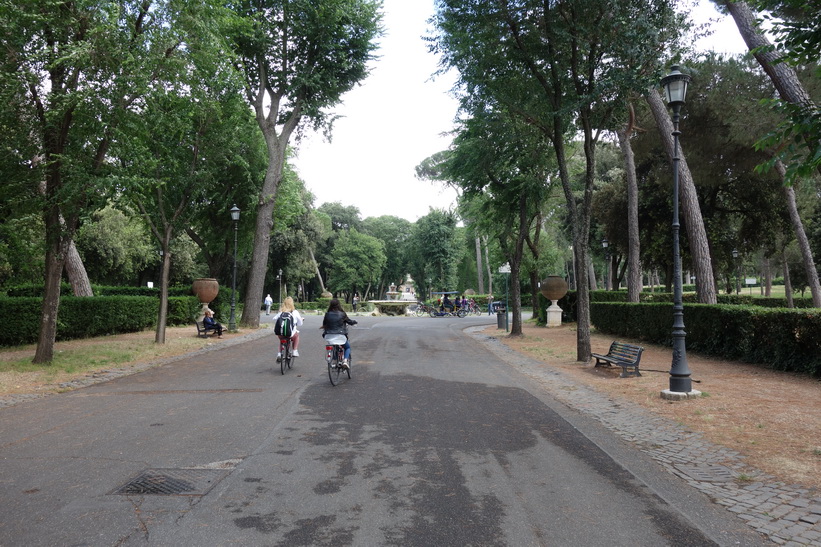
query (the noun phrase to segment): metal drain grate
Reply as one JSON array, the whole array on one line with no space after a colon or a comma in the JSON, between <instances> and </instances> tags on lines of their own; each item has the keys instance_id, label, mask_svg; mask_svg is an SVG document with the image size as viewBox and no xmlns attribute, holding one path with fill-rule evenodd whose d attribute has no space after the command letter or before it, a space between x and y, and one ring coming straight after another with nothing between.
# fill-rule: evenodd
<instances>
[{"instance_id":1,"label":"metal drain grate","mask_svg":"<svg viewBox=\"0 0 821 547\"><path fill-rule=\"evenodd\" d=\"M111 492L111 494L130 495L169 495L200 496L204 495L229 472L228 470L212 469L149 469L141 472L138 476Z\"/></svg>"}]
</instances>

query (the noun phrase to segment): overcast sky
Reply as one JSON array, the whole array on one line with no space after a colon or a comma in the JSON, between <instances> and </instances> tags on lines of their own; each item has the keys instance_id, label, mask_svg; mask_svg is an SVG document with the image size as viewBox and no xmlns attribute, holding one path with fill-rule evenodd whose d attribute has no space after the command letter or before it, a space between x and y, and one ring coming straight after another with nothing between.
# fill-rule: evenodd
<instances>
[{"instance_id":1,"label":"overcast sky","mask_svg":"<svg viewBox=\"0 0 821 547\"><path fill-rule=\"evenodd\" d=\"M453 84L454 77L431 77L437 68L437 57L429 52L422 37L427 34L427 20L433 13L433 0L384 0L384 25L386 32L380 41L379 57L368 78L360 86L343 96L343 103L334 110L343 117L335 123L331 143L327 143L321 135L308 136L299 144L294 164L309 190L316 196L315 205L335 201L358 207L362 217L391 215L414 221L427 214L430 208L451 208L457 195L454 190L416 179L414 167L434 153L448 148L451 138L446 133L452 129L458 103L447 94ZM708 46L720 52L740 52L745 48L731 17L724 17L714 27L715 33ZM708 0L700 0L699 20L705 21L712 16L719 17Z\"/></svg>"}]
</instances>

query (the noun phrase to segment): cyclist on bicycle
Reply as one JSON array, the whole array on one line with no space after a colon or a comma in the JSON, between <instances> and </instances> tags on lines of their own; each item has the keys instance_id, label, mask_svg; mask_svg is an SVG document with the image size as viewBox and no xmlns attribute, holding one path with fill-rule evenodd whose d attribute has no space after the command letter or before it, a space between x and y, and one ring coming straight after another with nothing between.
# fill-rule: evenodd
<instances>
[{"instance_id":1,"label":"cyclist on bicycle","mask_svg":"<svg viewBox=\"0 0 821 547\"><path fill-rule=\"evenodd\" d=\"M338 299L334 298L330 301L328 311L324 314L323 323L320 328L324 329L323 337L328 334L341 334L346 336L346 341L344 345L344 356L342 366L348 369L351 350L351 346L347 338L348 332L347 325L356 325L357 321L349 319L346 313L342 308Z\"/></svg>"},{"instance_id":2,"label":"cyclist on bicycle","mask_svg":"<svg viewBox=\"0 0 821 547\"><path fill-rule=\"evenodd\" d=\"M303 319L300 313L295 308L293 298L289 296L284 299L281 305L279 312L271 319L275 325L282 314L287 313L291 316L294 328L290 338L291 338L293 351L291 356L298 357L299 355L298 349L299 341L299 333L298 329L303 323ZM278 351L277 360L281 359L281 355Z\"/></svg>"}]
</instances>

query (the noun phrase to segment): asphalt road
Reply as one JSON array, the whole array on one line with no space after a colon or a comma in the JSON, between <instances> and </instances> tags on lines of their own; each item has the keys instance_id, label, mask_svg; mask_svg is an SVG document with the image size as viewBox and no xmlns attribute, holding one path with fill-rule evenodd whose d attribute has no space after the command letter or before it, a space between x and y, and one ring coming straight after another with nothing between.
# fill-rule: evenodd
<instances>
[{"instance_id":1,"label":"asphalt road","mask_svg":"<svg viewBox=\"0 0 821 547\"><path fill-rule=\"evenodd\" d=\"M468 325L495 324L495 318L362 318L352 332L353 378L335 387L328 382L318 316L309 316L302 330L301 355L284 377L275 362L275 338L268 336L181 360L102 384L0 410L0 545L492 545L619 546L756 545L764 542L743 530L739 520L720 509L589 420L565 409L464 329Z\"/></svg>"}]
</instances>

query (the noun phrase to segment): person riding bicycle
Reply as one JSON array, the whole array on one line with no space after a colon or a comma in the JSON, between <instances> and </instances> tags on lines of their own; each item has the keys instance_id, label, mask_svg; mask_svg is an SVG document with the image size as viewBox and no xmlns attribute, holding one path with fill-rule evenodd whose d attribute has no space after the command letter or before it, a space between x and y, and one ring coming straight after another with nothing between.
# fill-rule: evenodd
<instances>
[{"instance_id":1,"label":"person riding bicycle","mask_svg":"<svg viewBox=\"0 0 821 547\"><path fill-rule=\"evenodd\" d=\"M281 305L279 312L272 318L273 324L276 325L278 320L283 313L287 313L291 315L293 326L293 331L290 337L292 342L292 357L299 357L298 347L299 343L299 333L298 329L303 323L303 319L300 313L295 308L293 298L289 296L284 299ZM278 351L277 360L281 359L281 355Z\"/></svg>"},{"instance_id":2,"label":"person riding bicycle","mask_svg":"<svg viewBox=\"0 0 821 547\"><path fill-rule=\"evenodd\" d=\"M323 337L329 334L340 334L345 335L346 339L344 346L344 354L342 366L348 369L351 350L350 342L347 339L348 334L347 325L356 325L357 321L349 319L346 313L342 308L338 299L334 298L330 301L329 307L323 318L323 323L320 328L324 329Z\"/></svg>"},{"instance_id":3,"label":"person riding bicycle","mask_svg":"<svg viewBox=\"0 0 821 547\"><path fill-rule=\"evenodd\" d=\"M447 293L446 295L445 293L441 311L445 311L452 312L454 308L453 303L450 299L449 300Z\"/></svg>"}]
</instances>

